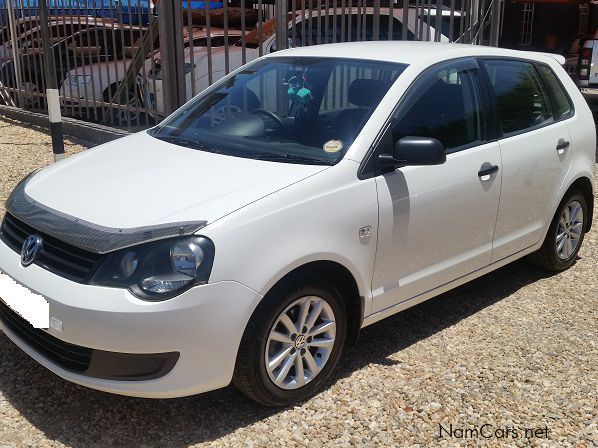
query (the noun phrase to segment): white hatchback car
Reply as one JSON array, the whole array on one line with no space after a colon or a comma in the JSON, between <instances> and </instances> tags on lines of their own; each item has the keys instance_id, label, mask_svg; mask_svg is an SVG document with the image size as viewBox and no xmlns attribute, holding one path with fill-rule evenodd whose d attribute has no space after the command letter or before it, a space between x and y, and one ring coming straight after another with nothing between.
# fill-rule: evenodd
<instances>
[{"instance_id":1,"label":"white hatchback car","mask_svg":"<svg viewBox=\"0 0 598 448\"><path fill-rule=\"evenodd\" d=\"M267 405L282 406L311 396L327 382L345 345L356 342L360 329L527 255L550 271L571 267L592 221L596 139L591 112L556 56L458 44L402 42L368 42L315 46L277 52L246 65L209 88L155 128L81 153L26 177L8 198L0 244L1 291L0 314L2 330L22 349L53 372L75 383L114 393L153 398L185 396L227 386L231 381L248 396Z\"/></svg>"}]
</instances>

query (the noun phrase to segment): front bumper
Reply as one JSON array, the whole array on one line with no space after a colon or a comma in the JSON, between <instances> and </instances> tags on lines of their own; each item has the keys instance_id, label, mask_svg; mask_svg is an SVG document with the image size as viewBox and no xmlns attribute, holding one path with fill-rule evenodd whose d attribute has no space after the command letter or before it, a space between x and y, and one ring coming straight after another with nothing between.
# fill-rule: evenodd
<instances>
[{"instance_id":1,"label":"front bumper","mask_svg":"<svg viewBox=\"0 0 598 448\"><path fill-rule=\"evenodd\" d=\"M223 387L229 384L232 378L238 347L246 325L261 296L246 286L232 281L214 283L195 287L170 300L162 302L146 302L138 299L125 290L79 284L65 279L34 265L25 268L20 265L20 256L0 240L0 270L35 292L44 296L49 303L50 317L62 322L62 332L51 328L45 332L65 342L101 351L128 354L180 353L177 363L169 373L156 379L136 381L101 379L66 370L29 344L0 321L0 327L11 340L42 365L63 378L78 384L103 391L125 395L150 398L169 398L191 395Z\"/></svg>"}]
</instances>

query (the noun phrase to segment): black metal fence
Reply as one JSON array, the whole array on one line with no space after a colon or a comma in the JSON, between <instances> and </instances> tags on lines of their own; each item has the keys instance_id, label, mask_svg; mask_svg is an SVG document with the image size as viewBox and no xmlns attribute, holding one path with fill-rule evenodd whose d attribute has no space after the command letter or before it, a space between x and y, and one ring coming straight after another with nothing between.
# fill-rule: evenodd
<instances>
[{"instance_id":1,"label":"black metal fence","mask_svg":"<svg viewBox=\"0 0 598 448\"><path fill-rule=\"evenodd\" d=\"M284 48L329 43L368 40L422 40L497 45L501 0L413 0L409 1L355 0L236 0L232 1L152 0L0 0L0 103L38 111L47 109L46 88L58 88L62 114L126 129L139 129L153 125L189 99L229 72L258 57ZM47 11L40 7L39 1L46 1Z\"/></svg>"}]
</instances>

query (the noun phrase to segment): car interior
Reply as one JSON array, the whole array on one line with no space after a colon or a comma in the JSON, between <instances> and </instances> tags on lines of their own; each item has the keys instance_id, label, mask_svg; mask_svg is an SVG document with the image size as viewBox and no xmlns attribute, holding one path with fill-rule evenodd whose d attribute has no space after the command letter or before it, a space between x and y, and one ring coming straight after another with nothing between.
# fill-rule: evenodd
<instances>
[{"instance_id":1,"label":"car interior","mask_svg":"<svg viewBox=\"0 0 598 448\"><path fill-rule=\"evenodd\" d=\"M345 60L316 60L309 63L257 63L258 70L245 70L233 78L224 86L208 95L172 130L171 135L204 142L219 148L233 145L236 153L246 147L249 138L263 150L328 160L337 160L349 147L373 111L405 66L400 64L373 64L365 61Z\"/></svg>"}]
</instances>

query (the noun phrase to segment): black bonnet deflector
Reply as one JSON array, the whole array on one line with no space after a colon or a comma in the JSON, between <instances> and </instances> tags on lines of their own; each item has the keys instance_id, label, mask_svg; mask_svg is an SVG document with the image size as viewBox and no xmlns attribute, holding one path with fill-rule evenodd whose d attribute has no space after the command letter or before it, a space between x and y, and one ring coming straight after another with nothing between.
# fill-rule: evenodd
<instances>
[{"instance_id":1,"label":"black bonnet deflector","mask_svg":"<svg viewBox=\"0 0 598 448\"><path fill-rule=\"evenodd\" d=\"M38 203L28 196L25 192L26 185L33 176L35 171L22 180L15 188L6 202L6 209L11 214L39 231L82 249L101 254L147 242L172 237L191 235L207 225L207 221L189 221L131 228L114 228L97 225L63 213Z\"/></svg>"}]
</instances>

